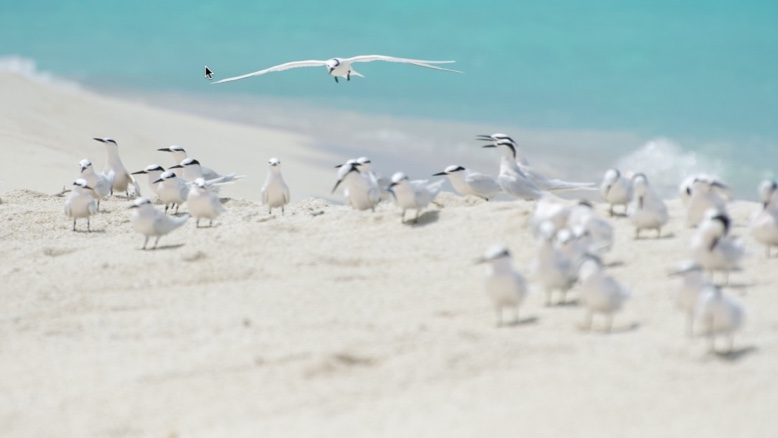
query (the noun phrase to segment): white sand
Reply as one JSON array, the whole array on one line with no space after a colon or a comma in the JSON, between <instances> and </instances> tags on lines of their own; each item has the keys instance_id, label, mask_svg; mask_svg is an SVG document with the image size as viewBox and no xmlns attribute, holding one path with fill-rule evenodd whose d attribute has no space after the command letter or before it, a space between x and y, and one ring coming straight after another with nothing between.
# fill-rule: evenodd
<instances>
[{"instance_id":1,"label":"white sand","mask_svg":"<svg viewBox=\"0 0 778 438\"><path fill-rule=\"evenodd\" d=\"M684 228L678 201L671 202L670 239L634 241L631 227L618 219L615 249L607 257L612 275L632 286L634 297L615 321L614 334L581 332L582 309L575 306L544 308L542 294L532 294L522 311L526 324L498 329L482 283L482 267L472 263L491 243L504 242L513 250L516 267L526 274L536 246L525 226L531 204L522 202L481 203L445 193L417 226L400 225L399 212L387 205L370 214L298 195L284 217L268 215L257 203L267 156L280 155L294 193L326 193L333 183L333 169L307 161L306 139L295 135L227 124L84 95L63 94L9 75L0 76L0 145L2 152L0 199L0 428L2 436L229 436L612 436L616 437L777 436L778 424L772 415L778 403L778 336L777 259L767 260L744 227L755 203L733 203L734 234L744 236L751 254L727 291L739 295L749 312L746 326L736 339L736 353L728 357L708 354L705 339L684 337L684 320L667 298L675 284L665 272L685 257L691 230ZM157 251L140 251L143 238L131 231L126 199L113 198L103 203L108 211L92 218L93 233L70 232L71 223L62 213L63 198L49 195L75 178L77 161L87 155L101 167L104 149L90 137L111 135L119 140L126 166L140 168L154 161L169 164L155 149L176 142L206 154L213 167L250 175L228 190L227 212L212 229L195 229L193 222L163 238ZM260 163L233 157L235 151L254 158L260 148ZM209 148L220 143L224 155Z\"/></svg>"}]
</instances>

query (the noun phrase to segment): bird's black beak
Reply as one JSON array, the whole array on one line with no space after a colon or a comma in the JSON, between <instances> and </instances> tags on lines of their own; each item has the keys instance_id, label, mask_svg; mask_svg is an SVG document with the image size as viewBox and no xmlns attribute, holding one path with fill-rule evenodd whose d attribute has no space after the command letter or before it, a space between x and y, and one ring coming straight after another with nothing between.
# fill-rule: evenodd
<instances>
[{"instance_id":1,"label":"bird's black beak","mask_svg":"<svg viewBox=\"0 0 778 438\"><path fill-rule=\"evenodd\" d=\"M498 146L495 144L486 144L488 145L483 145L482 148L495 148Z\"/></svg>"},{"instance_id":2,"label":"bird's black beak","mask_svg":"<svg viewBox=\"0 0 778 438\"><path fill-rule=\"evenodd\" d=\"M343 166L345 164L341 164L334 166L334 168L339 168Z\"/></svg>"},{"instance_id":3,"label":"bird's black beak","mask_svg":"<svg viewBox=\"0 0 778 438\"><path fill-rule=\"evenodd\" d=\"M170 148L160 148L158 149L156 150L158 151L171 152Z\"/></svg>"},{"instance_id":4,"label":"bird's black beak","mask_svg":"<svg viewBox=\"0 0 778 438\"><path fill-rule=\"evenodd\" d=\"M163 179L162 178L158 178L158 179L152 182L152 184L155 184L163 181Z\"/></svg>"},{"instance_id":5,"label":"bird's black beak","mask_svg":"<svg viewBox=\"0 0 778 438\"><path fill-rule=\"evenodd\" d=\"M132 204L127 208L129 209L138 208L138 206L133 203L134 204Z\"/></svg>"},{"instance_id":6,"label":"bird's black beak","mask_svg":"<svg viewBox=\"0 0 778 438\"><path fill-rule=\"evenodd\" d=\"M133 172L130 174L135 175L142 174L146 174L148 173L144 170L140 170L140 171Z\"/></svg>"},{"instance_id":7,"label":"bird's black beak","mask_svg":"<svg viewBox=\"0 0 778 438\"><path fill-rule=\"evenodd\" d=\"M492 139L491 135L488 135L480 134L475 137L479 140L492 140Z\"/></svg>"},{"instance_id":8,"label":"bird's black beak","mask_svg":"<svg viewBox=\"0 0 778 438\"><path fill-rule=\"evenodd\" d=\"M338 180L333 188L331 193L333 193L335 192L342 181L342 179L340 180Z\"/></svg>"},{"instance_id":9,"label":"bird's black beak","mask_svg":"<svg viewBox=\"0 0 778 438\"><path fill-rule=\"evenodd\" d=\"M393 182L388 185L390 186L387 186L387 189L391 189L399 184L397 182Z\"/></svg>"},{"instance_id":10,"label":"bird's black beak","mask_svg":"<svg viewBox=\"0 0 778 438\"><path fill-rule=\"evenodd\" d=\"M83 167L83 166L79 169L82 169L79 171L83 172L87 167Z\"/></svg>"},{"instance_id":11,"label":"bird's black beak","mask_svg":"<svg viewBox=\"0 0 778 438\"><path fill-rule=\"evenodd\" d=\"M445 172L440 172L432 175L433 176L444 176L448 174Z\"/></svg>"},{"instance_id":12,"label":"bird's black beak","mask_svg":"<svg viewBox=\"0 0 778 438\"><path fill-rule=\"evenodd\" d=\"M94 191L94 188L87 186L86 186L83 188Z\"/></svg>"},{"instance_id":13,"label":"bird's black beak","mask_svg":"<svg viewBox=\"0 0 778 438\"><path fill-rule=\"evenodd\" d=\"M172 166L168 169L172 169L183 168L183 166L179 164L177 165Z\"/></svg>"},{"instance_id":14,"label":"bird's black beak","mask_svg":"<svg viewBox=\"0 0 778 438\"><path fill-rule=\"evenodd\" d=\"M105 143L105 142L106 141L101 138L93 138L93 140L94 140Z\"/></svg>"}]
</instances>

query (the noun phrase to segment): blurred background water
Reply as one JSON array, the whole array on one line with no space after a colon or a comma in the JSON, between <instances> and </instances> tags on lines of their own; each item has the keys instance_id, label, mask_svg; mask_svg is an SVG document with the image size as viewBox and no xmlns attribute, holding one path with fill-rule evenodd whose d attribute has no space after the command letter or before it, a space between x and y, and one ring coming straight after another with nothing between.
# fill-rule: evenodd
<instances>
[{"instance_id":1,"label":"blurred background water","mask_svg":"<svg viewBox=\"0 0 778 438\"><path fill-rule=\"evenodd\" d=\"M507 132L518 138L537 165L550 172L580 179L597 179L607 167L618 166L647 173L668 193L686 172L701 171L716 173L731 182L738 194L752 199L760 177L772 176L778 159L778 3L765 1L660 1L639 3L618 1L376 1L233 1L207 2L138 0L134 2L35 0L0 4L0 67L50 81L63 80L99 91L247 123L305 131L319 138L321 147L348 154L381 156L389 166L400 166L415 153L419 172L438 162L441 169L459 159L494 167L496 158L479 150L472 138L479 128ZM451 59L464 74L445 73L405 65L374 63L357 66L366 77L336 84L323 67L293 70L211 87L202 74L206 63L219 78L243 74L288 61L360 55L378 54L425 59Z\"/></svg>"}]
</instances>

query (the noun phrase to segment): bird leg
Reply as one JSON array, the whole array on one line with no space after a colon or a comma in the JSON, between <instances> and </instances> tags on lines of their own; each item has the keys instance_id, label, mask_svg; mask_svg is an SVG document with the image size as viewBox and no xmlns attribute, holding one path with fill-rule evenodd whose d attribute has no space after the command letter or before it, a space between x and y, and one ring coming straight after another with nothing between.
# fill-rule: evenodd
<instances>
[{"instance_id":1,"label":"bird leg","mask_svg":"<svg viewBox=\"0 0 778 438\"><path fill-rule=\"evenodd\" d=\"M405 223L404 217L405 215L406 210L404 208L402 211L401 219L401 223Z\"/></svg>"},{"instance_id":2,"label":"bird leg","mask_svg":"<svg viewBox=\"0 0 778 438\"><path fill-rule=\"evenodd\" d=\"M612 313L611 312L608 316L608 323L606 328L606 332L609 333L611 332L613 324L613 318L614 318Z\"/></svg>"},{"instance_id":3,"label":"bird leg","mask_svg":"<svg viewBox=\"0 0 778 438\"><path fill-rule=\"evenodd\" d=\"M350 81L350 77L351 71L349 70L346 77L347 77L347 81Z\"/></svg>"},{"instance_id":4,"label":"bird leg","mask_svg":"<svg viewBox=\"0 0 778 438\"><path fill-rule=\"evenodd\" d=\"M90 220L91 219L87 218L87 231L90 232L91 232L90 225Z\"/></svg>"},{"instance_id":5,"label":"bird leg","mask_svg":"<svg viewBox=\"0 0 778 438\"><path fill-rule=\"evenodd\" d=\"M693 312L689 312L687 315L687 336L691 338L693 337L694 316Z\"/></svg>"},{"instance_id":6,"label":"bird leg","mask_svg":"<svg viewBox=\"0 0 778 438\"><path fill-rule=\"evenodd\" d=\"M146 250L146 246L149 239L148 235L147 237L146 235L142 249L145 250Z\"/></svg>"},{"instance_id":7,"label":"bird leg","mask_svg":"<svg viewBox=\"0 0 778 438\"><path fill-rule=\"evenodd\" d=\"M636 228L635 234L635 238L637 241L640 237L639 238L640 232L641 229L638 227L639 228Z\"/></svg>"},{"instance_id":8,"label":"bird leg","mask_svg":"<svg viewBox=\"0 0 778 438\"><path fill-rule=\"evenodd\" d=\"M584 329L588 331L591 329L593 317L593 312L589 311L587 311L585 325Z\"/></svg>"},{"instance_id":9,"label":"bird leg","mask_svg":"<svg viewBox=\"0 0 778 438\"><path fill-rule=\"evenodd\" d=\"M180 205L179 204L175 204L176 209L175 213L176 215L178 214L178 210Z\"/></svg>"},{"instance_id":10,"label":"bird leg","mask_svg":"<svg viewBox=\"0 0 778 438\"><path fill-rule=\"evenodd\" d=\"M497 325L496 325L498 328L502 326L503 325L502 316L502 311L501 307L497 306L496 309L496 313Z\"/></svg>"},{"instance_id":11,"label":"bird leg","mask_svg":"<svg viewBox=\"0 0 778 438\"><path fill-rule=\"evenodd\" d=\"M285 214L283 205L281 208L282 212L282 216Z\"/></svg>"},{"instance_id":12,"label":"bird leg","mask_svg":"<svg viewBox=\"0 0 778 438\"><path fill-rule=\"evenodd\" d=\"M211 218L209 221L209 227L213 228L211 227L213 227L213 223Z\"/></svg>"},{"instance_id":13,"label":"bird leg","mask_svg":"<svg viewBox=\"0 0 778 438\"><path fill-rule=\"evenodd\" d=\"M334 76L335 82L338 83L339 83L338 77L336 76Z\"/></svg>"},{"instance_id":14,"label":"bird leg","mask_svg":"<svg viewBox=\"0 0 778 438\"><path fill-rule=\"evenodd\" d=\"M73 231L76 231L76 220L78 219L74 219L73 224Z\"/></svg>"},{"instance_id":15,"label":"bird leg","mask_svg":"<svg viewBox=\"0 0 778 438\"><path fill-rule=\"evenodd\" d=\"M197 218L196 221L196 228L197 228L201 227L199 226L199 222L200 218Z\"/></svg>"},{"instance_id":16,"label":"bird leg","mask_svg":"<svg viewBox=\"0 0 778 438\"><path fill-rule=\"evenodd\" d=\"M661 227L658 227L657 230L657 239L661 238Z\"/></svg>"},{"instance_id":17,"label":"bird leg","mask_svg":"<svg viewBox=\"0 0 778 438\"><path fill-rule=\"evenodd\" d=\"M156 249L161 236L157 236L155 241L154 246L152 249Z\"/></svg>"},{"instance_id":18,"label":"bird leg","mask_svg":"<svg viewBox=\"0 0 778 438\"><path fill-rule=\"evenodd\" d=\"M613 204L610 204L609 214L611 218L612 216L613 218L614 213L613 208L614 207Z\"/></svg>"},{"instance_id":19,"label":"bird leg","mask_svg":"<svg viewBox=\"0 0 778 438\"><path fill-rule=\"evenodd\" d=\"M169 204L165 204L165 214L167 214L169 208Z\"/></svg>"}]
</instances>

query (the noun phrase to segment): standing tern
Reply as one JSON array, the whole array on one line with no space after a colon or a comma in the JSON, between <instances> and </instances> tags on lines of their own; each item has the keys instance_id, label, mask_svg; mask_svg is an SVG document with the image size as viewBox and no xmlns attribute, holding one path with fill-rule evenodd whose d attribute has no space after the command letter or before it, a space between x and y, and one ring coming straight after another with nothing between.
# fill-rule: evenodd
<instances>
[{"instance_id":1,"label":"standing tern","mask_svg":"<svg viewBox=\"0 0 778 438\"><path fill-rule=\"evenodd\" d=\"M407 209L412 209L416 210L416 215L413 222L417 222L421 211L425 208L432 202L439 192L444 181L440 180L430 183L426 180L417 180L411 181L403 172L397 172L392 177L390 187L395 195L395 202L402 209L401 222L405 222L404 217Z\"/></svg>"},{"instance_id":2,"label":"standing tern","mask_svg":"<svg viewBox=\"0 0 778 438\"><path fill-rule=\"evenodd\" d=\"M90 216L94 215L97 211L97 204L94 197L94 192L92 188L88 186L87 181L82 178L78 178L73 184L72 190L65 202L64 211L67 216L73 218L73 231L76 231L76 222L78 218L85 218L87 222L87 232L91 231L90 228Z\"/></svg>"},{"instance_id":3,"label":"standing tern","mask_svg":"<svg viewBox=\"0 0 778 438\"><path fill-rule=\"evenodd\" d=\"M663 200L659 198L649 185L647 178L644 174L640 173L633 176L632 183L633 197L627 207L627 214L630 221L635 227L635 238L638 239L641 229L656 229L658 239L661 235L661 228L667 223L669 218L666 206Z\"/></svg>"},{"instance_id":4,"label":"standing tern","mask_svg":"<svg viewBox=\"0 0 778 438\"><path fill-rule=\"evenodd\" d=\"M460 166L454 165L450 165L441 172L433 174L432 176L447 176L451 184L457 192L464 196L472 195L488 201L498 195L502 190L500 186L494 178L488 175L472 171Z\"/></svg>"},{"instance_id":5,"label":"standing tern","mask_svg":"<svg viewBox=\"0 0 778 438\"><path fill-rule=\"evenodd\" d=\"M614 216L614 205L624 205L626 214L626 208L632 197L632 181L628 178L622 175L618 169L613 168L606 171L600 186L600 192L604 200L611 205L609 210L610 216Z\"/></svg>"},{"instance_id":6,"label":"standing tern","mask_svg":"<svg viewBox=\"0 0 778 438\"><path fill-rule=\"evenodd\" d=\"M742 241L733 239L728 233L732 222L726 213L712 209L706 213L705 218L700 224L690 243L690 247L692 259L705 269L712 272L721 271L725 273L725 283L729 283L729 271L738 270L740 261L744 255L744 249Z\"/></svg>"},{"instance_id":7,"label":"standing tern","mask_svg":"<svg viewBox=\"0 0 778 438\"><path fill-rule=\"evenodd\" d=\"M108 174L113 173L114 177L112 188L112 192L125 192L128 198L130 195L129 189L132 185L134 192L132 193L136 196L141 196L140 188L133 176L125 168L119 156L119 151L117 142L111 138L92 138L106 145L107 157L106 165L104 173Z\"/></svg>"},{"instance_id":8,"label":"standing tern","mask_svg":"<svg viewBox=\"0 0 778 438\"><path fill-rule=\"evenodd\" d=\"M734 332L740 328L743 324L745 319L745 311L742 304L734 298L724 294L718 286L712 286L702 297L698 317L710 341L710 352L715 352L715 339L717 335L723 335L728 337L728 341L729 348L727 354L732 353L734 341Z\"/></svg>"},{"instance_id":9,"label":"standing tern","mask_svg":"<svg viewBox=\"0 0 778 438\"><path fill-rule=\"evenodd\" d=\"M688 206L691 200L692 192L692 187L695 181L700 180L709 183L714 191L725 200L728 201L732 200L733 195L731 189L723 180L713 175L702 173L687 176L681 183L678 189L679 197L686 208Z\"/></svg>"},{"instance_id":10,"label":"standing tern","mask_svg":"<svg viewBox=\"0 0 778 438\"><path fill-rule=\"evenodd\" d=\"M571 182L550 178L533 168L530 164L526 156L516 142L508 135L501 133L486 135L478 135L477 140L485 141L504 142L509 142L513 145L516 164L519 168L526 176L530 180L541 189L551 192L577 190L594 190L594 183Z\"/></svg>"},{"instance_id":11,"label":"standing tern","mask_svg":"<svg viewBox=\"0 0 778 438\"><path fill-rule=\"evenodd\" d=\"M177 215L180 205L186 202L190 190L188 185L172 171L167 171L162 173L158 179L152 183L158 184L157 189L159 198L165 205L165 214L170 209L174 208Z\"/></svg>"},{"instance_id":12,"label":"standing tern","mask_svg":"<svg viewBox=\"0 0 778 438\"><path fill-rule=\"evenodd\" d=\"M488 263L486 274L486 292L495 307L498 327L503 325L503 308L513 308L515 317L514 323L519 323L519 308L525 299L528 291L523 277L512 265L511 255L508 249L502 245L494 245L487 250L477 263Z\"/></svg>"},{"instance_id":13,"label":"standing tern","mask_svg":"<svg viewBox=\"0 0 778 438\"><path fill-rule=\"evenodd\" d=\"M87 159L84 159L79 162L81 179L82 177L92 189L92 193L97 202L97 209L99 210L101 200L107 197L111 194L115 175L112 171L107 174L103 173L98 174L95 172L91 162Z\"/></svg>"},{"instance_id":14,"label":"standing tern","mask_svg":"<svg viewBox=\"0 0 778 438\"><path fill-rule=\"evenodd\" d=\"M178 145L173 145L169 147L157 149L157 151L168 152L172 154L174 160L174 164L179 164L183 161L188 158L187 152L182 146ZM200 167L202 175L205 181L218 179L224 175L210 168L201 165ZM181 176L177 171L176 175Z\"/></svg>"},{"instance_id":15,"label":"standing tern","mask_svg":"<svg viewBox=\"0 0 778 438\"><path fill-rule=\"evenodd\" d=\"M280 166L281 162L276 158L269 159L269 171L262 189L262 204L268 207L268 213L272 214L272 208L276 208L280 207L283 215L284 213L284 206L290 202L290 194L289 189L282 176Z\"/></svg>"},{"instance_id":16,"label":"standing tern","mask_svg":"<svg viewBox=\"0 0 778 438\"><path fill-rule=\"evenodd\" d=\"M159 179L161 175L165 170L163 167L157 164L152 164L140 171L133 172L132 175L147 174L149 188L156 194L159 195L158 190L159 184L154 182Z\"/></svg>"},{"instance_id":17,"label":"standing tern","mask_svg":"<svg viewBox=\"0 0 778 438\"><path fill-rule=\"evenodd\" d=\"M544 197L546 193L524 174L517 164L516 159L516 149L514 144L507 140L501 140L495 143L484 145L483 148L498 148L501 152L500 170L497 180L500 186L505 193L517 199L534 200Z\"/></svg>"},{"instance_id":18,"label":"standing tern","mask_svg":"<svg viewBox=\"0 0 778 438\"><path fill-rule=\"evenodd\" d=\"M206 186L210 188L213 186L230 183L244 177L241 175L236 176L235 173L220 176L214 179L206 179L199 161L190 157L181 161L181 163L170 167L169 170L179 169L183 169L183 178L188 182L192 182L198 178L202 178L205 180Z\"/></svg>"},{"instance_id":19,"label":"standing tern","mask_svg":"<svg viewBox=\"0 0 778 438\"><path fill-rule=\"evenodd\" d=\"M354 160L349 160L347 163L339 167L338 174L338 179L332 190L333 194L342 183L344 187L343 191L348 204L353 208L361 211L370 209L375 212L375 207L381 200L380 190L373 180L359 172L359 164Z\"/></svg>"},{"instance_id":20,"label":"standing tern","mask_svg":"<svg viewBox=\"0 0 778 438\"><path fill-rule=\"evenodd\" d=\"M630 292L626 287L604 272L601 262L597 257L589 256L584 259L579 268L580 294L580 301L587 310L587 322L585 327L587 330L591 329L593 314L598 313L604 314L608 319L606 331L610 332L612 327L614 313L622 308L624 303L630 297Z\"/></svg>"},{"instance_id":21,"label":"standing tern","mask_svg":"<svg viewBox=\"0 0 778 438\"><path fill-rule=\"evenodd\" d=\"M303 67L326 67L329 75L333 76L336 82L338 82L338 77L343 77L348 81L352 75L355 76L364 77L363 75L355 71L352 65L354 63L380 61L410 64L418 66L437 70L461 73L460 71L443 68L431 64L446 64L456 62L454 61L435 61L400 58L382 55L362 55L349 58L332 58L328 60L310 60L289 62L240 76L232 77L213 82L213 84L224 83L261 75L268 73Z\"/></svg>"},{"instance_id":22,"label":"standing tern","mask_svg":"<svg viewBox=\"0 0 778 438\"><path fill-rule=\"evenodd\" d=\"M728 198L720 193L724 187L718 180L713 180L696 178L684 193L688 193L688 202L686 202L687 212L687 222L690 227L697 227L704 219L707 211L714 209L719 211L726 212L726 203Z\"/></svg>"},{"instance_id":23,"label":"standing tern","mask_svg":"<svg viewBox=\"0 0 778 438\"><path fill-rule=\"evenodd\" d=\"M544 221L539 227L540 241L532 269L532 278L539 283L546 295L546 306L552 305L552 293L557 290L562 293L560 304L565 304L568 290L572 287L578 277L574 267L570 260L555 244L554 238L556 233L556 229L552 222Z\"/></svg>"},{"instance_id":24,"label":"standing tern","mask_svg":"<svg viewBox=\"0 0 778 438\"><path fill-rule=\"evenodd\" d=\"M189 212L192 216L196 218L196 228L199 228L199 223L200 219L209 219L209 226L213 227L213 220L226 210L219 199L218 195L207 190L204 178L198 178L193 182L186 199Z\"/></svg>"},{"instance_id":25,"label":"standing tern","mask_svg":"<svg viewBox=\"0 0 778 438\"><path fill-rule=\"evenodd\" d=\"M606 219L599 217L593 207L588 201L582 200L575 206L570 209L567 226L576 236L580 241L586 245L588 251L595 254L601 254L611 250L614 239L614 231L613 227Z\"/></svg>"},{"instance_id":26,"label":"standing tern","mask_svg":"<svg viewBox=\"0 0 778 438\"><path fill-rule=\"evenodd\" d=\"M689 337L693 336L694 320L698 312L701 299L714 285L704 278L702 266L692 261L687 261L682 264L675 270L670 273L671 276L681 276L681 281L674 295L675 307L686 315L686 332Z\"/></svg>"},{"instance_id":27,"label":"standing tern","mask_svg":"<svg viewBox=\"0 0 778 438\"><path fill-rule=\"evenodd\" d=\"M534 207L528 223L533 233L536 237L540 237L540 225L544 223L550 223L554 228L553 235L559 231L566 228L571 210L571 208L559 199L548 197L538 199Z\"/></svg>"},{"instance_id":28,"label":"standing tern","mask_svg":"<svg viewBox=\"0 0 778 438\"><path fill-rule=\"evenodd\" d=\"M145 250L150 236L156 238L153 248L156 248L161 236L165 235L182 226L189 218L189 213L179 217L170 216L156 209L147 198L142 197L134 200L129 208L134 209L130 221L136 232L145 235L145 240L142 249Z\"/></svg>"},{"instance_id":29,"label":"standing tern","mask_svg":"<svg viewBox=\"0 0 778 438\"><path fill-rule=\"evenodd\" d=\"M358 165L358 169L362 174L367 176L379 189L381 197L381 201L385 201L390 199L392 195L387 189L391 181L387 178L378 173L374 172L372 169L372 161L368 158L363 156L358 158L355 160Z\"/></svg>"},{"instance_id":30,"label":"standing tern","mask_svg":"<svg viewBox=\"0 0 778 438\"><path fill-rule=\"evenodd\" d=\"M766 254L769 259L771 247L778 246L778 185L775 181L769 180L764 180L759 187L759 193L762 200L763 209L755 214L750 223L751 236L766 247Z\"/></svg>"}]
</instances>

